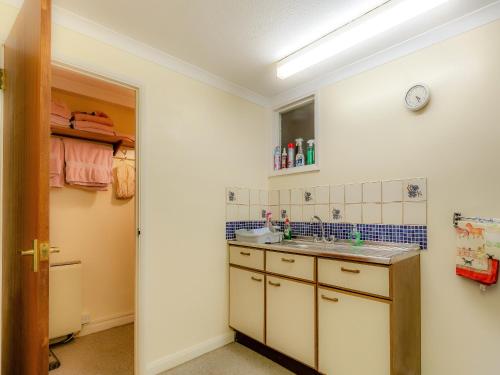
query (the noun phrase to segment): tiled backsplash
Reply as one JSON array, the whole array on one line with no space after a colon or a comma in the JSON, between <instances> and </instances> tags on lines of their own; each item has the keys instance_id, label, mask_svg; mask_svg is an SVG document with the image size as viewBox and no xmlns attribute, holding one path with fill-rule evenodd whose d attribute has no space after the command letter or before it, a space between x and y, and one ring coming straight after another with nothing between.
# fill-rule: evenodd
<instances>
[{"instance_id":1,"label":"tiled backsplash","mask_svg":"<svg viewBox=\"0 0 500 375\"><path fill-rule=\"evenodd\" d=\"M242 225L254 225L261 228L267 210L272 213L273 220L282 221L288 216L292 224L292 229L295 234L300 234L304 231L311 231L309 223L312 216L319 216L324 223L333 224L327 226L329 231L338 238L348 238L341 236L342 228L350 228L346 233L350 233L353 224L363 224L358 227L366 239L402 242L417 242L426 248L427 202L427 182L425 178L405 179L309 187L266 191L261 189L233 188L226 188L226 229ZM226 237L232 238L230 233L226 230Z\"/></svg>"}]
</instances>

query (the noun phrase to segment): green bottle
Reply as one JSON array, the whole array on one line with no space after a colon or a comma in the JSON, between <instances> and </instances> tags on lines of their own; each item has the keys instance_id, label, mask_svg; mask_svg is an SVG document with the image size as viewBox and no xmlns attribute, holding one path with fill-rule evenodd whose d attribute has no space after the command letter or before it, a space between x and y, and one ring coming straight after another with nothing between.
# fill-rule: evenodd
<instances>
[{"instance_id":1,"label":"green bottle","mask_svg":"<svg viewBox=\"0 0 500 375\"><path fill-rule=\"evenodd\" d=\"M287 240L291 240L292 238L292 236L291 225L290 225L288 217L285 218L284 235L284 239Z\"/></svg>"},{"instance_id":2,"label":"green bottle","mask_svg":"<svg viewBox=\"0 0 500 375\"><path fill-rule=\"evenodd\" d=\"M314 139L312 139L307 141L308 147L307 145L306 156L306 165L311 165L315 164L315 156L314 143Z\"/></svg>"}]
</instances>

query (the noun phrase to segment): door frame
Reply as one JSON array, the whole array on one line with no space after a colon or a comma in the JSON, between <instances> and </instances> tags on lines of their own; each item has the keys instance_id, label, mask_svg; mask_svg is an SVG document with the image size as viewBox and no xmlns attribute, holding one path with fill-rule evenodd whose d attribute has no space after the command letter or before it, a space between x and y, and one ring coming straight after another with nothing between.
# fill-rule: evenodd
<instances>
[{"instance_id":1,"label":"door frame","mask_svg":"<svg viewBox=\"0 0 500 375\"><path fill-rule=\"evenodd\" d=\"M142 173L144 165L143 158L141 153L144 136L145 112L145 82L136 79L136 77L131 77L118 74L101 66L89 64L66 56L57 55L54 51L52 54L51 65L55 65L72 70L101 79L128 86L136 91L136 122L135 131L136 139L135 146L136 180L135 210L136 224L136 230L140 228L141 234L136 236L135 279L135 298L134 321L134 375L141 375L146 374L146 365L144 349L145 345L144 333L142 327L145 326L143 317L144 299L144 294L141 288L144 284L143 280L145 273L143 269L145 263L141 250L145 248L144 243L144 226L145 220L143 212L141 209L144 205L145 196L141 194L143 190L142 185Z\"/></svg>"}]
</instances>

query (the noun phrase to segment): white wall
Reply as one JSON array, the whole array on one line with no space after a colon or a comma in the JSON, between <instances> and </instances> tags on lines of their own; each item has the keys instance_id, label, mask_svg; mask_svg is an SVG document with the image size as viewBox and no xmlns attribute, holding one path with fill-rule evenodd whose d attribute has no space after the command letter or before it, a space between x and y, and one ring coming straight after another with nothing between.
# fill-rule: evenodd
<instances>
[{"instance_id":1,"label":"white wall","mask_svg":"<svg viewBox=\"0 0 500 375\"><path fill-rule=\"evenodd\" d=\"M428 177L428 206L429 250L422 254L422 363L424 375L452 374L457 375L480 374L494 375L500 373L498 354L500 346L500 288L495 286L482 295L477 284L454 275L455 269L454 233L451 220L454 209L466 214L500 218L500 156L500 21L491 24L459 36L320 90L321 172L270 179L270 188L311 186L332 183L344 183L417 176ZM404 108L402 99L406 88L421 80L430 86L432 98L428 107L420 113L411 113Z\"/></svg>"},{"instance_id":2,"label":"white wall","mask_svg":"<svg viewBox=\"0 0 500 375\"><path fill-rule=\"evenodd\" d=\"M100 73L122 78L141 86L139 136L139 152L141 173L140 210L142 233L139 254L139 323L140 327L139 352L142 374L153 373L183 357L186 349L192 348L199 351L232 339L227 325L228 287L227 264L227 250L224 238L225 220L224 187L236 185L266 187L265 148L262 144L266 126L266 112L264 108L94 40L61 27L55 27L53 34L53 57L60 61L79 65ZM0 4L0 29L4 28L4 21L10 21L9 7Z\"/></svg>"}]
</instances>

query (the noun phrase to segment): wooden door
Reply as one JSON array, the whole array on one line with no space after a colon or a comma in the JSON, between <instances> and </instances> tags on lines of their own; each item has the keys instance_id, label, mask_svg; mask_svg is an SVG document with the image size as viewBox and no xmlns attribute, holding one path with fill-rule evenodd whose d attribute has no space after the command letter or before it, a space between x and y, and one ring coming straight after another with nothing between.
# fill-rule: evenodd
<instances>
[{"instance_id":1,"label":"wooden door","mask_svg":"<svg viewBox=\"0 0 500 375\"><path fill-rule=\"evenodd\" d=\"M3 200L3 290L2 313L2 375L39 375L48 373L48 290L49 182L49 141L51 0L25 0L4 47L5 86L4 103ZM22 255L21 251L34 250L33 254Z\"/></svg>"},{"instance_id":2,"label":"wooden door","mask_svg":"<svg viewBox=\"0 0 500 375\"><path fill-rule=\"evenodd\" d=\"M315 285L276 277L267 276L266 291L266 315L267 319L266 328L266 341L267 345L311 367L315 368Z\"/></svg>"},{"instance_id":3,"label":"wooden door","mask_svg":"<svg viewBox=\"0 0 500 375\"><path fill-rule=\"evenodd\" d=\"M249 271L234 267L230 267L230 306L229 323L232 328L241 332L263 343L264 341L264 291L265 275L260 273Z\"/></svg>"},{"instance_id":4,"label":"wooden door","mask_svg":"<svg viewBox=\"0 0 500 375\"><path fill-rule=\"evenodd\" d=\"M318 355L319 363L318 370L322 373L328 375L390 375L390 302L367 297L363 297L318 287Z\"/></svg>"}]
</instances>

